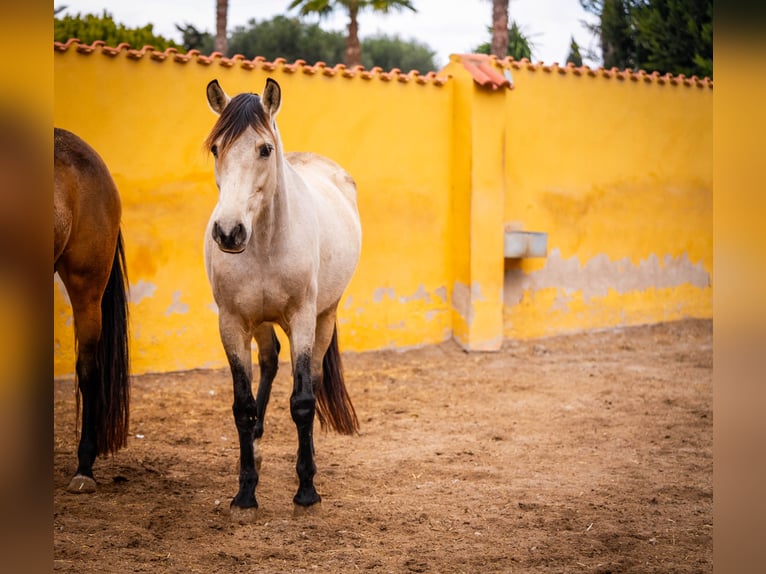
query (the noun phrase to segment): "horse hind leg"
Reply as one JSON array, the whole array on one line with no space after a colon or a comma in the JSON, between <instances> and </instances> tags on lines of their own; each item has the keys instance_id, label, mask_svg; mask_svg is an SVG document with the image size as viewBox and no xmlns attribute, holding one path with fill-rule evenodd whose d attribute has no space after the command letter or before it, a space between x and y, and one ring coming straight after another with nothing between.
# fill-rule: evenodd
<instances>
[{"instance_id":1,"label":"horse hind leg","mask_svg":"<svg viewBox=\"0 0 766 574\"><path fill-rule=\"evenodd\" d=\"M93 465L98 453L97 421L101 415L99 397L101 376L98 361L98 347L100 339L101 320L99 302L94 302L92 298L84 305L73 302L73 308L77 340L77 353L76 366L77 382L82 403L81 432L78 448L78 467L66 490L73 493L91 493L97 489L93 473Z\"/></svg>"},{"instance_id":2,"label":"horse hind leg","mask_svg":"<svg viewBox=\"0 0 766 574\"><path fill-rule=\"evenodd\" d=\"M336 315L336 306L318 316L317 321L315 341L312 359L312 367L313 385L317 400L317 414L322 428L329 428L341 434L352 435L359 431L359 423L356 413L345 385L342 365L337 338Z\"/></svg>"},{"instance_id":3,"label":"horse hind leg","mask_svg":"<svg viewBox=\"0 0 766 574\"><path fill-rule=\"evenodd\" d=\"M82 429L78 452L78 468L68 488L72 493L94 492L96 485L93 476L93 465L98 455L115 452L126 445L128 432L130 383L129 374L127 277L121 237L119 233L111 265L95 265L73 272L71 261L66 261L60 274L72 302L77 344L76 374L82 405Z\"/></svg>"}]
</instances>

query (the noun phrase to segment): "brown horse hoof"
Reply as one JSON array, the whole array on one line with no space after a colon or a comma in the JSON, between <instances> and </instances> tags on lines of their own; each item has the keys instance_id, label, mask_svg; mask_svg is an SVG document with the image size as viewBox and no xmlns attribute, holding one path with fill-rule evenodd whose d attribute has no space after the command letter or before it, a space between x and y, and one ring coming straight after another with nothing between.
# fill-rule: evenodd
<instances>
[{"instance_id":1,"label":"brown horse hoof","mask_svg":"<svg viewBox=\"0 0 766 574\"><path fill-rule=\"evenodd\" d=\"M259 514L258 508L254 507L248 508L242 508L235 506L230 506L230 516L231 522L239 524L251 524L257 521Z\"/></svg>"},{"instance_id":2,"label":"brown horse hoof","mask_svg":"<svg viewBox=\"0 0 766 574\"><path fill-rule=\"evenodd\" d=\"M321 502L317 502L308 506L299 505L294 503L293 510L293 517L314 516L321 515L322 511Z\"/></svg>"},{"instance_id":3,"label":"brown horse hoof","mask_svg":"<svg viewBox=\"0 0 766 574\"><path fill-rule=\"evenodd\" d=\"M68 492L77 494L92 493L96 491L96 484L95 480L89 477L81 475L75 475L70 482L67 488Z\"/></svg>"}]
</instances>

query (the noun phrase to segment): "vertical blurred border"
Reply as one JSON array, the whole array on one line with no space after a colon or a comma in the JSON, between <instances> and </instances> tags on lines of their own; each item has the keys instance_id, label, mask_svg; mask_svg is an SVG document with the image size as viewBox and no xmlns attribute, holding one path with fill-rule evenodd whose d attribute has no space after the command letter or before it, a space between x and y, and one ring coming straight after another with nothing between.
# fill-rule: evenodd
<instances>
[{"instance_id":1,"label":"vertical blurred border","mask_svg":"<svg viewBox=\"0 0 766 574\"><path fill-rule=\"evenodd\" d=\"M766 7L763 2L739 1L715 2L714 16L714 380L714 571L719 572L762 572L766 561L766 363Z\"/></svg>"},{"instance_id":2,"label":"vertical blurred border","mask_svg":"<svg viewBox=\"0 0 766 574\"><path fill-rule=\"evenodd\" d=\"M52 311L52 124L53 88L52 3L35 0L4 3L0 25L0 176L0 552L3 572L50 572L53 566L52 523Z\"/></svg>"}]
</instances>

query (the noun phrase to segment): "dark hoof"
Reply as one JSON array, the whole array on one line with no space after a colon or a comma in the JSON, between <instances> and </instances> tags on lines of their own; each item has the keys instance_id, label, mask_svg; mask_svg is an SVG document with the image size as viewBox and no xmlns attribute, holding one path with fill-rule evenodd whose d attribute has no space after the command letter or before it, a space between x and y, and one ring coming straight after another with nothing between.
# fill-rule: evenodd
<instances>
[{"instance_id":1,"label":"dark hoof","mask_svg":"<svg viewBox=\"0 0 766 574\"><path fill-rule=\"evenodd\" d=\"M77 494L92 493L96 491L96 483L94 479L90 477L82 475L77 475L72 478L67 488L68 492Z\"/></svg>"},{"instance_id":2,"label":"dark hoof","mask_svg":"<svg viewBox=\"0 0 766 574\"><path fill-rule=\"evenodd\" d=\"M230 508L230 518L233 523L242 524L251 524L257 521L259 514L258 507L241 508L233 505Z\"/></svg>"}]
</instances>

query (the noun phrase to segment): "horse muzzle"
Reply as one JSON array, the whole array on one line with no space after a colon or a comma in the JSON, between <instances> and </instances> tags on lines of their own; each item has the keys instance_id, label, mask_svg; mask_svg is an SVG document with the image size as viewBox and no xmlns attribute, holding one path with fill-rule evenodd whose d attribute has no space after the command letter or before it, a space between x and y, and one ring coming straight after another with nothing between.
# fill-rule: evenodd
<instances>
[{"instance_id":1,"label":"horse muzzle","mask_svg":"<svg viewBox=\"0 0 766 574\"><path fill-rule=\"evenodd\" d=\"M231 230L227 232L220 226L218 222L215 222L212 229L212 237L218 246L220 250L229 253L241 253L245 249L247 242L247 232L244 225L241 222L234 226Z\"/></svg>"}]
</instances>

